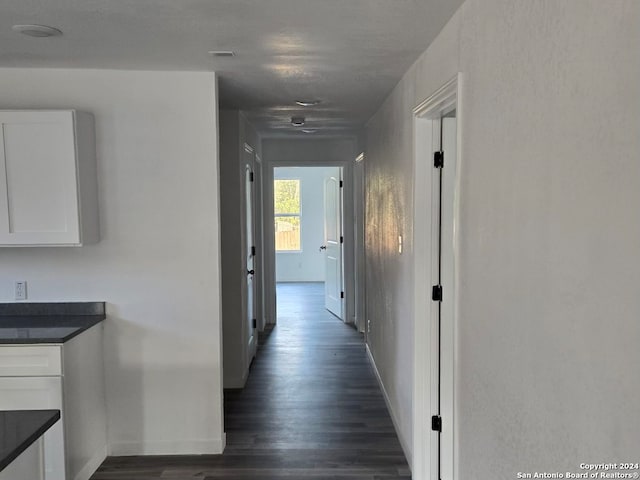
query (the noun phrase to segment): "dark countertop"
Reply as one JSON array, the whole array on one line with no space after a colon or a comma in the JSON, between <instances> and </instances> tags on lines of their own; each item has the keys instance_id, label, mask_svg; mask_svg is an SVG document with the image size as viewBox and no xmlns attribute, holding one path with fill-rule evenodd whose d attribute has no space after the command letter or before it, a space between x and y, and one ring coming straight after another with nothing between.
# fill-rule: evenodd
<instances>
[{"instance_id":1,"label":"dark countertop","mask_svg":"<svg viewBox=\"0 0 640 480\"><path fill-rule=\"evenodd\" d=\"M0 344L26 344L49 343L63 343L104 320L105 315L78 316L51 315L53 316L0 316Z\"/></svg>"},{"instance_id":2,"label":"dark countertop","mask_svg":"<svg viewBox=\"0 0 640 480\"><path fill-rule=\"evenodd\" d=\"M6 344L64 343L97 324L105 319L104 302L87 302L85 303L10 303L0 304L0 345Z\"/></svg>"},{"instance_id":3,"label":"dark countertop","mask_svg":"<svg viewBox=\"0 0 640 480\"><path fill-rule=\"evenodd\" d=\"M0 472L5 468L39 438L54 424L60 419L60 410L19 410L17 411L0 411Z\"/></svg>"}]
</instances>

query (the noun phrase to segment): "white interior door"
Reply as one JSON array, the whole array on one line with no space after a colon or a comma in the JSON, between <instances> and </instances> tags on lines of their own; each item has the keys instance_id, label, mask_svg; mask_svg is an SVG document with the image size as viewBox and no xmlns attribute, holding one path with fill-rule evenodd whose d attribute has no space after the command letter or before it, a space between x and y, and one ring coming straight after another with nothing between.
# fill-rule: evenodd
<instances>
[{"instance_id":1,"label":"white interior door","mask_svg":"<svg viewBox=\"0 0 640 480\"><path fill-rule=\"evenodd\" d=\"M255 252L253 203L254 199L253 184L253 174L251 163L253 152L244 151L248 161L246 164L245 175L245 206L246 232L245 239L246 273L246 308L247 316L245 320L246 326L247 367L250 364L256 353L257 345L255 303L255 284L254 280L255 272Z\"/></svg>"},{"instance_id":2,"label":"white interior door","mask_svg":"<svg viewBox=\"0 0 640 480\"><path fill-rule=\"evenodd\" d=\"M344 319L343 312L344 308L343 279L342 216L341 173L338 168L336 174L325 178L324 187L324 205L325 259L325 308L340 318Z\"/></svg>"},{"instance_id":3,"label":"white interior door","mask_svg":"<svg viewBox=\"0 0 640 480\"><path fill-rule=\"evenodd\" d=\"M456 110L446 114L441 120L441 149L444 153L445 164L442 169L441 222L441 283L447 294L443 294L440 309L440 384L440 414L442 418L441 448L440 452L441 466L440 472L442 480L450 480L454 478L453 466L454 462L454 411L453 407L454 375L452 357L449 349L454 342L452 325L454 321L454 299L451 293L454 289L454 273L453 269L454 249L455 181L456 177L457 137L457 127Z\"/></svg>"},{"instance_id":4,"label":"white interior door","mask_svg":"<svg viewBox=\"0 0 640 480\"><path fill-rule=\"evenodd\" d=\"M434 354L432 362L434 381L432 385L433 409L432 414L440 418L441 429L432 431L437 461L432 477L442 480L450 480L454 478L453 466L454 462L454 424L453 393L454 369L450 348L453 343L454 300L453 296L454 286L454 237L455 193L457 132L456 111L452 110L435 122L433 134L442 163L440 167L435 167L432 190L435 213L432 220L433 242L435 249L434 254L432 283L441 287L439 299L433 297L437 307L436 320L433 332L437 342L434 346Z\"/></svg>"}]
</instances>

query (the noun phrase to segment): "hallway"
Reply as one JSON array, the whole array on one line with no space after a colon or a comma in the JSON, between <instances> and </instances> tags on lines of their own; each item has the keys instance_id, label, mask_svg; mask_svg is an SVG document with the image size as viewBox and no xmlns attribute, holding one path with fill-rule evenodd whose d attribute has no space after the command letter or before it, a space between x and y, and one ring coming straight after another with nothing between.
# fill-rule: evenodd
<instances>
[{"instance_id":1,"label":"hallway","mask_svg":"<svg viewBox=\"0 0 640 480\"><path fill-rule=\"evenodd\" d=\"M215 479L254 480L300 479L365 480L410 478L409 470L374 374L369 364L361 335L325 310L323 283L278 284L278 324L260 347L245 389L225 392L225 429L227 433L227 446L222 456L130 457L109 458L91 480L149 480L162 478L211 480Z\"/></svg>"}]
</instances>

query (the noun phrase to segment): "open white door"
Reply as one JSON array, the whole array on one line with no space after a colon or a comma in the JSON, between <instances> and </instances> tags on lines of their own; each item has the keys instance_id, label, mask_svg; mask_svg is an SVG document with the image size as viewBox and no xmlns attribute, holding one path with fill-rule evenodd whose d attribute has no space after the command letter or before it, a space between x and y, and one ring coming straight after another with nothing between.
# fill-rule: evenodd
<instances>
[{"instance_id":1,"label":"open white door","mask_svg":"<svg viewBox=\"0 0 640 480\"><path fill-rule=\"evenodd\" d=\"M344 319L343 312L343 285L342 214L341 169L337 169L335 174L325 179L324 186L324 204L325 258L325 308L341 319Z\"/></svg>"},{"instance_id":2,"label":"open white door","mask_svg":"<svg viewBox=\"0 0 640 480\"><path fill-rule=\"evenodd\" d=\"M457 288L456 263L458 255L459 231L456 227L459 217L459 147L461 137L458 124L460 76L459 74L414 109L415 144L414 183L414 321L414 380L413 403L414 430L413 435L414 453L411 477L417 480L451 480L459 478L457 467L455 363L455 335L457 320Z\"/></svg>"},{"instance_id":3,"label":"open white door","mask_svg":"<svg viewBox=\"0 0 640 480\"><path fill-rule=\"evenodd\" d=\"M456 110L444 114L440 121L441 149L445 164L440 170L442 177L440 201L441 206L440 225L441 232L440 245L440 285L447 289L447 295L443 294L440 303L439 321L440 349L439 360L439 414L442 420L442 426L440 438L440 480L452 480L454 476L453 468L454 462L454 432L453 389L454 369L450 351L454 342L452 325L454 316L454 302L452 293L454 282L453 260L455 255L454 246L454 223L455 207L454 203L456 175L457 139L457 127Z\"/></svg>"},{"instance_id":4,"label":"open white door","mask_svg":"<svg viewBox=\"0 0 640 480\"><path fill-rule=\"evenodd\" d=\"M246 336L247 368L256 354L257 346L256 322L255 309L255 286L254 282L255 268L255 247L253 221L253 203L254 199L253 184L253 174L251 163L253 152L250 152L245 149L246 164L245 175L245 207L246 229L245 241L246 263L246 308L247 316L245 320L246 324Z\"/></svg>"}]
</instances>

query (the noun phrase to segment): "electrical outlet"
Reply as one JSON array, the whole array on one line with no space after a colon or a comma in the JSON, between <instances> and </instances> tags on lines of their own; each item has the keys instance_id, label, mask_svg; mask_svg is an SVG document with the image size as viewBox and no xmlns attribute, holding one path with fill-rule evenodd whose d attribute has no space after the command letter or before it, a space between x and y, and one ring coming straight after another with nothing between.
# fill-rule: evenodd
<instances>
[{"instance_id":1,"label":"electrical outlet","mask_svg":"<svg viewBox=\"0 0 640 480\"><path fill-rule=\"evenodd\" d=\"M25 281L16 281L15 284L15 300L26 300L27 298L27 282Z\"/></svg>"}]
</instances>

